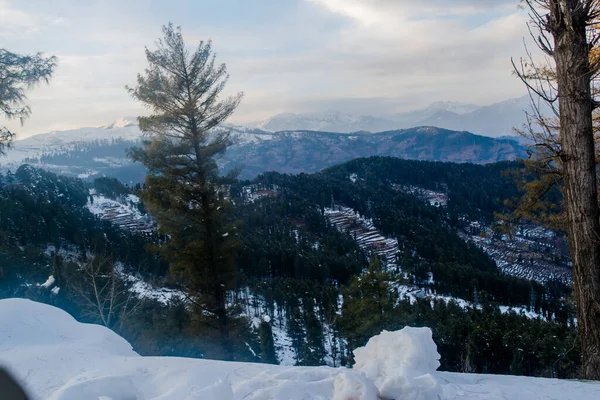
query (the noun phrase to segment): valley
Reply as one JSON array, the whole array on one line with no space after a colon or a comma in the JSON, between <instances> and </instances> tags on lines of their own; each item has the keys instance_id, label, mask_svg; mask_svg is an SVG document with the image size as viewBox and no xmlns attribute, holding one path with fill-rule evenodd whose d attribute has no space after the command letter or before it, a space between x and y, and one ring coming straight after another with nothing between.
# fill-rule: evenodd
<instances>
[{"instance_id":1,"label":"valley","mask_svg":"<svg viewBox=\"0 0 600 400\"><path fill-rule=\"evenodd\" d=\"M266 317L271 325L276 360L285 365L347 365L350 351L382 325L367 322L364 328L353 327L355 308L371 307L373 303L364 303L372 284L383 288L382 304L389 308L390 323L406 323L414 318L430 325L441 324L434 316L442 307L469 325L481 314L507 324L515 318L544 322L543 329L572 329L572 315L565 300L566 289L547 285L550 281L568 285L570 277L568 258L555 235L533 226L525 227L509 240L493 231L493 213L501 209L502 199L512 193L501 171L519 166L515 163L481 165L411 161L385 157L354 160L311 175L266 173L251 181L241 181L228 187L237 218L245 222L240 232L239 267L243 274L228 296L230 306L249 321L240 353L247 360L256 360L261 351L257 336ZM162 241L133 188L111 178L99 178L89 183L23 166L6 182L3 190L14 190L21 185L35 184L36 190L27 195L35 197L44 193L56 200L77 197L77 202L68 203L87 233L85 243L68 231L50 234L53 251L48 251L48 239L38 238L42 258L32 272L20 274L22 253L16 252L14 266L4 267L4 291L16 291L37 299L77 304L67 271L82 268L83 248L113 255L119 278L133 296L136 312L124 322L123 334L144 354L196 355L185 332L176 324L193 304L159 258L147 250L149 245ZM468 332L461 347L442 351L445 369L463 370L458 361L466 343L476 339ZM144 320L158 313L172 320L163 327L178 343L158 339L156 328L148 328ZM49 274L56 281L47 289L34 283L47 281ZM0 217L12 219L15 211L0 211ZM203 357L212 352L207 344L201 346ZM473 183L480 179L488 181L486 189ZM40 214L42 226L52 221ZM13 233L5 238L7 244L16 239ZM474 194L473 186L483 190Z\"/></svg>"},{"instance_id":2,"label":"valley","mask_svg":"<svg viewBox=\"0 0 600 400\"><path fill-rule=\"evenodd\" d=\"M0 112L7 119L0 127L0 400L186 400L504 400L597 399L600 383L600 168L600 0L415 1L317 0L119 2L31 1L0 0L2 46L0 50Z\"/></svg>"}]
</instances>

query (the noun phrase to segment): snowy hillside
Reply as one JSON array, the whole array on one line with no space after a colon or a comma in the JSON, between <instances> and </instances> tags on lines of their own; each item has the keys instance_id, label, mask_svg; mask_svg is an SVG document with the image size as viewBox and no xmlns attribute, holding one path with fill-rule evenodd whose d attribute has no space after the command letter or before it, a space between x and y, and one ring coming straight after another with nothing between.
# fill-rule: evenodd
<instances>
[{"instance_id":1,"label":"snowy hillside","mask_svg":"<svg viewBox=\"0 0 600 400\"><path fill-rule=\"evenodd\" d=\"M366 346L355 351L356 364L353 369L322 367L290 367L165 357L142 357L135 353L128 342L104 327L78 323L65 312L52 306L21 299L0 299L0 364L7 367L24 386L33 399L68 400L93 400L159 399L163 400L306 399L366 400L391 399L437 400L442 399L470 400L481 399L499 400L512 399L542 400L547 399L596 399L600 390L599 383L505 376L475 375L437 372L439 356L429 328L408 328L395 332L385 332L371 339Z\"/></svg>"},{"instance_id":2,"label":"snowy hillside","mask_svg":"<svg viewBox=\"0 0 600 400\"><path fill-rule=\"evenodd\" d=\"M121 119L103 127L87 127L71 130L50 132L41 134L15 141L10 149L0 162L3 166L18 164L28 158L36 158L44 154L49 153L66 151L72 149L78 144L89 143L95 141L100 141L118 139L133 141L137 140L141 137L141 133L134 118L129 117Z\"/></svg>"},{"instance_id":3,"label":"snowy hillside","mask_svg":"<svg viewBox=\"0 0 600 400\"><path fill-rule=\"evenodd\" d=\"M139 197L131 194L115 199L111 199L97 193L95 189L90 189L90 197L88 200L87 207L91 213L106 221L110 221L124 229L132 231L143 232L150 232L154 230L155 224L148 216L141 213L137 206L140 202Z\"/></svg>"}]
</instances>

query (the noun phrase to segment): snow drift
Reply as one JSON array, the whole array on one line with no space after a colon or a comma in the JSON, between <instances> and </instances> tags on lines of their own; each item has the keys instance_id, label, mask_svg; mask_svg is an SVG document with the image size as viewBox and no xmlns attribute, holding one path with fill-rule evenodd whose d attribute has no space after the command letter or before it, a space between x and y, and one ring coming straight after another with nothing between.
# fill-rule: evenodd
<instances>
[{"instance_id":1,"label":"snow drift","mask_svg":"<svg viewBox=\"0 0 600 400\"><path fill-rule=\"evenodd\" d=\"M385 332L371 339L365 347L355 351L356 363L354 369L322 367L288 367L194 359L139 356L124 339L104 327L79 323L64 311L51 306L22 299L0 299L0 365L7 367L24 386L33 399L68 400L203 400L265 399L306 400L310 399L361 400L391 399L402 400L459 399L596 399L600 397L600 384L516 377L457 374L437 372L439 356L428 328L406 328L397 332Z\"/></svg>"},{"instance_id":2,"label":"snow drift","mask_svg":"<svg viewBox=\"0 0 600 400\"><path fill-rule=\"evenodd\" d=\"M438 400L441 396L440 385L432 374L439 366L440 355L432 338L432 331L428 328L416 328L406 327L400 331L394 332L385 331L369 340L365 347L354 350L355 362L354 369L361 371L379 388L380 396L387 399L426 400Z\"/></svg>"}]
</instances>

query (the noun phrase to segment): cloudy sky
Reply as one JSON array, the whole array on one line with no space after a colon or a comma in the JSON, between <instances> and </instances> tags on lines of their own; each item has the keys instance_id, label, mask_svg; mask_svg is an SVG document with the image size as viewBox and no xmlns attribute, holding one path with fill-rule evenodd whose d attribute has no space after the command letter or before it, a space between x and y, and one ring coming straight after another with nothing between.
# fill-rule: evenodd
<instances>
[{"instance_id":1,"label":"cloudy sky","mask_svg":"<svg viewBox=\"0 0 600 400\"><path fill-rule=\"evenodd\" d=\"M169 21L182 26L184 37L190 45L211 38L219 61L226 63L231 76L228 92L245 92L244 101L230 122L245 123L261 120L279 112L300 112L334 110L365 115L382 115L419 108L435 101L455 101L486 104L525 94L523 86L511 73L510 56L519 57L524 54L523 39L527 34L527 14L518 8L518 0L27 0L0 0L0 39L5 49L20 53L44 52L58 56L59 66L50 85L37 88L29 94L33 115L18 131L21 138L37 133L87 126L103 125L123 116L137 115L144 110L130 98L124 89L145 66L144 46L152 46L161 33L161 26Z\"/></svg>"}]
</instances>

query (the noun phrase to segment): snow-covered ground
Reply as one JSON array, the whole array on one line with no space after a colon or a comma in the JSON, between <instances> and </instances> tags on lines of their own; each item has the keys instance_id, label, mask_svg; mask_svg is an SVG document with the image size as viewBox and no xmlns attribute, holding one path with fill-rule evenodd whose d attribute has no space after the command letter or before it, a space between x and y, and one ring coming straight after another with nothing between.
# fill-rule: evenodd
<instances>
[{"instance_id":1,"label":"snow-covered ground","mask_svg":"<svg viewBox=\"0 0 600 400\"><path fill-rule=\"evenodd\" d=\"M185 293L179 290L152 285L151 283L145 281L141 276L127 272L123 264L120 263L116 265L116 270L120 278L128 282L130 291L140 299L147 299L154 300L166 305L177 299L185 301L186 297Z\"/></svg>"},{"instance_id":2,"label":"snow-covered ground","mask_svg":"<svg viewBox=\"0 0 600 400\"><path fill-rule=\"evenodd\" d=\"M127 230L142 232L150 232L155 229L155 225L150 217L141 213L137 207L140 200L137 196L131 194L114 200L99 194L98 195L94 189L90 189L90 199L88 199L87 207L91 213L105 220L110 221L119 226Z\"/></svg>"},{"instance_id":3,"label":"snow-covered ground","mask_svg":"<svg viewBox=\"0 0 600 400\"><path fill-rule=\"evenodd\" d=\"M118 139L129 140L138 140L142 135L134 118L124 118L104 127L88 127L70 130L49 132L29 137L24 139L16 140L10 150L2 160L2 167L8 167L16 169L25 159L32 158L37 158L45 154L66 152L73 149L79 144L97 141Z\"/></svg>"},{"instance_id":4,"label":"snow-covered ground","mask_svg":"<svg viewBox=\"0 0 600 400\"><path fill-rule=\"evenodd\" d=\"M441 295L433 293L428 293L426 289L413 285L394 284L393 286L396 290L400 300L407 300L413 305L418 299L439 300L443 301L447 303L454 302L463 309L471 309L480 308L480 306L461 298ZM517 307L513 307L502 305L499 308L501 313L505 314L511 312L521 315L528 317L526 318L535 319L540 318L545 320L545 317L533 311L528 310L525 306Z\"/></svg>"},{"instance_id":5,"label":"snow-covered ground","mask_svg":"<svg viewBox=\"0 0 600 400\"><path fill-rule=\"evenodd\" d=\"M298 400L302 399L367 400L387 399L428 400L472 400L479 399L502 400L525 399L532 400L561 399L584 400L597 399L600 393L600 383L506 376L457 374L437 371L439 356L429 328L407 328L397 332L385 332L371 339L366 346L355 351L356 364L353 369L322 367L289 367L195 359L139 356L124 339L102 326L77 323L68 313L54 307L22 299L0 299L0 365L7 367L24 386L34 400L151 400L194 400L273 399Z\"/></svg>"},{"instance_id":6,"label":"snow-covered ground","mask_svg":"<svg viewBox=\"0 0 600 400\"><path fill-rule=\"evenodd\" d=\"M482 228L478 222L472 222L470 227L464 232L458 232L463 240L474 243L490 256L496 263L501 271L506 274L540 282L544 284L550 280L557 280L567 285L572 283L572 268L568 259L568 252L565 238L557 237L555 233L538 226L532 226L519 230L512 236L504 235L498 239L490 226Z\"/></svg>"},{"instance_id":7,"label":"snow-covered ground","mask_svg":"<svg viewBox=\"0 0 600 400\"><path fill-rule=\"evenodd\" d=\"M278 195L279 189L278 185L273 185L254 184L242 187L242 198L247 202L254 202L262 198L267 197L275 197Z\"/></svg>"},{"instance_id":8,"label":"snow-covered ground","mask_svg":"<svg viewBox=\"0 0 600 400\"><path fill-rule=\"evenodd\" d=\"M332 208L325 208L325 215L331 224L335 226L340 232L349 232L360 247L368 253L381 256L387 263L388 267L394 266L396 262L396 257L399 252L398 242L395 238L387 237L380 233L374 225L372 220L360 216L356 211L351 208L343 206L335 206Z\"/></svg>"}]
</instances>

